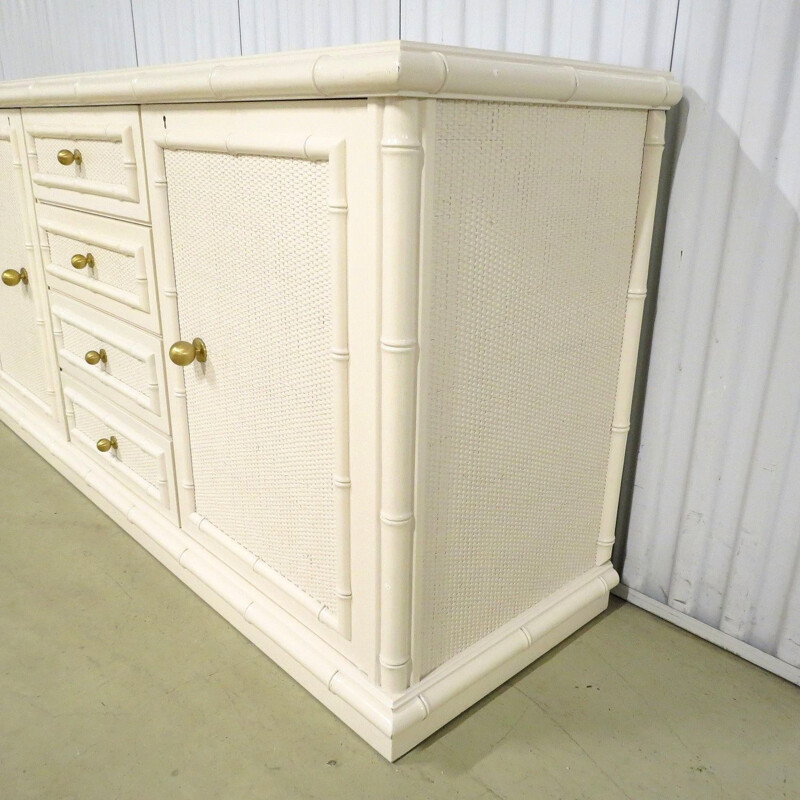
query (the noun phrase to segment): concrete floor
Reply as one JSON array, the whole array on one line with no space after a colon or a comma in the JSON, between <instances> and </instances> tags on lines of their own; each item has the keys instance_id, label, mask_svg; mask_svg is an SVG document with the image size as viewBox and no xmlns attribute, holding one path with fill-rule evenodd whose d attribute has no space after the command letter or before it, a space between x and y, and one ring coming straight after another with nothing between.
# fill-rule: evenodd
<instances>
[{"instance_id":1,"label":"concrete floor","mask_svg":"<svg viewBox=\"0 0 800 800\"><path fill-rule=\"evenodd\" d=\"M657 798L800 799L800 689L617 599L610 610L392 766L384 761L184 586L8 430L0 425L0 792L2 800L115 800L294 798L512 798L609 800Z\"/></svg>"}]
</instances>

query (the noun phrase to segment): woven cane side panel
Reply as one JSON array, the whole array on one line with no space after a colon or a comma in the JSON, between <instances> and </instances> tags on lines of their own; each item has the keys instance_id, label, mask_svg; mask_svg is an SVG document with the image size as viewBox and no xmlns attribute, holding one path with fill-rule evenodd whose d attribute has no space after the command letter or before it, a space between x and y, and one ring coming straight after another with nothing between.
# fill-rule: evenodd
<instances>
[{"instance_id":1,"label":"woven cane side panel","mask_svg":"<svg viewBox=\"0 0 800 800\"><path fill-rule=\"evenodd\" d=\"M74 417L74 428L81 432L93 442L97 441L102 438L108 438L113 435L117 441L117 449L109 451L107 457L116 459L144 480L154 488L159 488L159 484L163 479L158 459L145 451L129 438L123 435L77 403L72 400L67 408L72 410Z\"/></svg>"},{"instance_id":2,"label":"woven cane side panel","mask_svg":"<svg viewBox=\"0 0 800 800\"><path fill-rule=\"evenodd\" d=\"M43 138L35 137L34 142L37 155L38 172L68 177L78 177L91 181L126 186L127 182L124 166L124 151L121 141ZM82 165L63 166L58 162L57 155L60 149L79 150L82 156Z\"/></svg>"},{"instance_id":3,"label":"woven cane side panel","mask_svg":"<svg viewBox=\"0 0 800 800\"><path fill-rule=\"evenodd\" d=\"M334 608L335 535L333 509L334 435L333 421L332 298L327 164L296 159L175 151L165 151L171 231L182 338L203 337L209 352L208 363L184 369L197 512L316 600Z\"/></svg>"},{"instance_id":4,"label":"woven cane side panel","mask_svg":"<svg viewBox=\"0 0 800 800\"><path fill-rule=\"evenodd\" d=\"M426 673L594 566L610 443L610 433L622 339L646 118L645 112L445 101L437 103L437 118L431 256L425 267L420 389L418 531L421 571L421 675Z\"/></svg>"},{"instance_id":5,"label":"woven cane side panel","mask_svg":"<svg viewBox=\"0 0 800 800\"><path fill-rule=\"evenodd\" d=\"M0 286L0 370L22 386L50 407L51 401L47 394L47 369L42 336L36 322L37 316L31 286L21 283L13 287ZM19 271L27 267L23 217L24 211L14 170L12 148L9 140L0 140L0 242L4 251L3 269L12 268Z\"/></svg>"},{"instance_id":6,"label":"woven cane side panel","mask_svg":"<svg viewBox=\"0 0 800 800\"><path fill-rule=\"evenodd\" d=\"M149 392L150 370L147 363L128 354L105 341L67 322L62 320L63 343L65 348L83 361L87 351L105 349L107 354L107 360L105 364L100 363L94 366L93 370L102 371L112 377L136 391L146 400Z\"/></svg>"},{"instance_id":7,"label":"woven cane side panel","mask_svg":"<svg viewBox=\"0 0 800 800\"><path fill-rule=\"evenodd\" d=\"M136 271L136 262L133 256L93 245L88 245L77 239L73 239L48 231L46 235L50 250L50 262L67 270L73 270L71 259L73 255L91 253L95 261L94 267L86 267L77 274L87 275L100 282L104 283L131 294L134 300L138 295L138 285Z\"/></svg>"}]
</instances>

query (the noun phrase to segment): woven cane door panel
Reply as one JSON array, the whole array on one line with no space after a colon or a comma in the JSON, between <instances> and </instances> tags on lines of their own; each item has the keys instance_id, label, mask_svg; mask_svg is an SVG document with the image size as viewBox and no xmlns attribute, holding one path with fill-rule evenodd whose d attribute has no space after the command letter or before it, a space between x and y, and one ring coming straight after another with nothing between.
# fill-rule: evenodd
<instances>
[{"instance_id":1,"label":"woven cane door panel","mask_svg":"<svg viewBox=\"0 0 800 800\"><path fill-rule=\"evenodd\" d=\"M429 255L423 269L423 327L421 332L418 520L421 608L419 635L421 674L426 673L594 566L611 437L611 428L623 332L646 117L645 112L445 101L437 103L436 152Z\"/></svg>"},{"instance_id":2,"label":"woven cane door panel","mask_svg":"<svg viewBox=\"0 0 800 800\"><path fill-rule=\"evenodd\" d=\"M28 263L26 251L23 199L15 172L13 147L10 140L0 138L0 240L3 250L3 269L13 269L19 272L26 268L30 274L28 286L21 281L15 286L0 285L0 374L16 388L20 387L43 405L47 413L52 413L53 393L48 391L49 382L44 340L44 322L39 317L35 303L33 282L38 278Z\"/></svg>"},{"instance_id":3,"label":"woven cane door panel","mask_svg":"<svg viewBox=\"0 0 800 800\"><path fill-rule=\"evenodd\" d=\"M164 152L181 338L202 337L209 351L208 361L184 369L196 512L317 601L333 609L335 577L333 379L331 344L332 278L328 205L328 163L295 159L176 150Z\"/></svg>"}]
</instances>

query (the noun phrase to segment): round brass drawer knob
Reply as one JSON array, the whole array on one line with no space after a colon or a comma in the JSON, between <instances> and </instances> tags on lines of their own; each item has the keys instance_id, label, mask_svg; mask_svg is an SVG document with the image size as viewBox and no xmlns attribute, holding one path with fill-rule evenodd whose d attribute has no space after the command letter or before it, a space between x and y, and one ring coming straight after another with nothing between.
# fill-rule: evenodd
<instances>
[{"instance_id":1,"label":"round brass drawer knob","mask_svg":"<svg viewBox=\"0 0 800 800\"><path fill-rule=\"evenodd\" d=\"M101 452L107 452L113 449L118 449L118 444L117 440L115 436L111 436L108 438L102 438L97 441L96 445L97 449Z\"/></svg>"},{"instance_id":2,"label":"round brass drawer knob","mask_svg":"<svg viewBox=\"0 0 800 800\"><path fill-rule=\"evenodd\" d=\"M101 362L107 363L107 352L103 349L98 350L100 351L90 350L85 355L85 361L91 365L95 365Z\"/></svg>"},{"instance_id":3,"label":"round brass drawer knob","mask_svg":"<svg viewBox=\"0 0 800 800\"><path fill-rule=\"evenodd\" d=\"M75 269L82 269L88 266L94 269L95 263L93 255L89 253L85 255L79 254L72 255L71 264Z\"/></svg>"},{"instance_id":4,"label":"round brass drawer knob","mask_svg":"<svg viewBox=\"0 0 800 800\"><path fill-rule=\"evenodd\" d=\"M187 366L196 360L201 363L206 362L208 355L206 347L202 339L196 338L191 342L179 341L173 344L169 350L169 357L172 362L179 366Z\"/></svg>"},{"instance_id":5,"label":"round brass drawer knob","mask_svg":"<svg viewBox=\"0 0 800 800\"><path fill-rule=\"evenodd\" d=\"M78 165L82 164L82 156L78 148L73 151L66 149L60 149L57 155L57 158L60 164L67 166L77 162Z\"/></svg>"},{"instance_id":6,"label":"round brass drawer knob","mask_svg":"<svg viewBox=\"0 0 800 800\"><path fill-rule=\"evenodd\" d=\"M2 274L2 282L6 285L10 287L16 286L21 282L26 285L28 284L28 275L27 270L24 268L19 271L11 269L4 270Z\"/></svg>"}]
</instances>

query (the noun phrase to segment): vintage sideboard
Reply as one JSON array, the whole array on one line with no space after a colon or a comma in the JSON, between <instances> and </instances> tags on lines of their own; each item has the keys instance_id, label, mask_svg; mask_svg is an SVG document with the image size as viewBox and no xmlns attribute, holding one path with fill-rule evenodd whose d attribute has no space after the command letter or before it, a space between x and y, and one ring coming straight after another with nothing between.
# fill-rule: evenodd
<instances>
[{"instance_id":1,"label":"vintage sideboard","mask_svg":"<svg viewBox=\"0 0 800 800\"><path fill-rule=\"evenodd\" d=\"M2 83L0 87L0 418L168 568L385 757L395 759L602 611L618 578L610 562L646 283L666 110L681 97L670 74L455 48L391 42L344 48Z\"/></svg>"}]
</instances>

